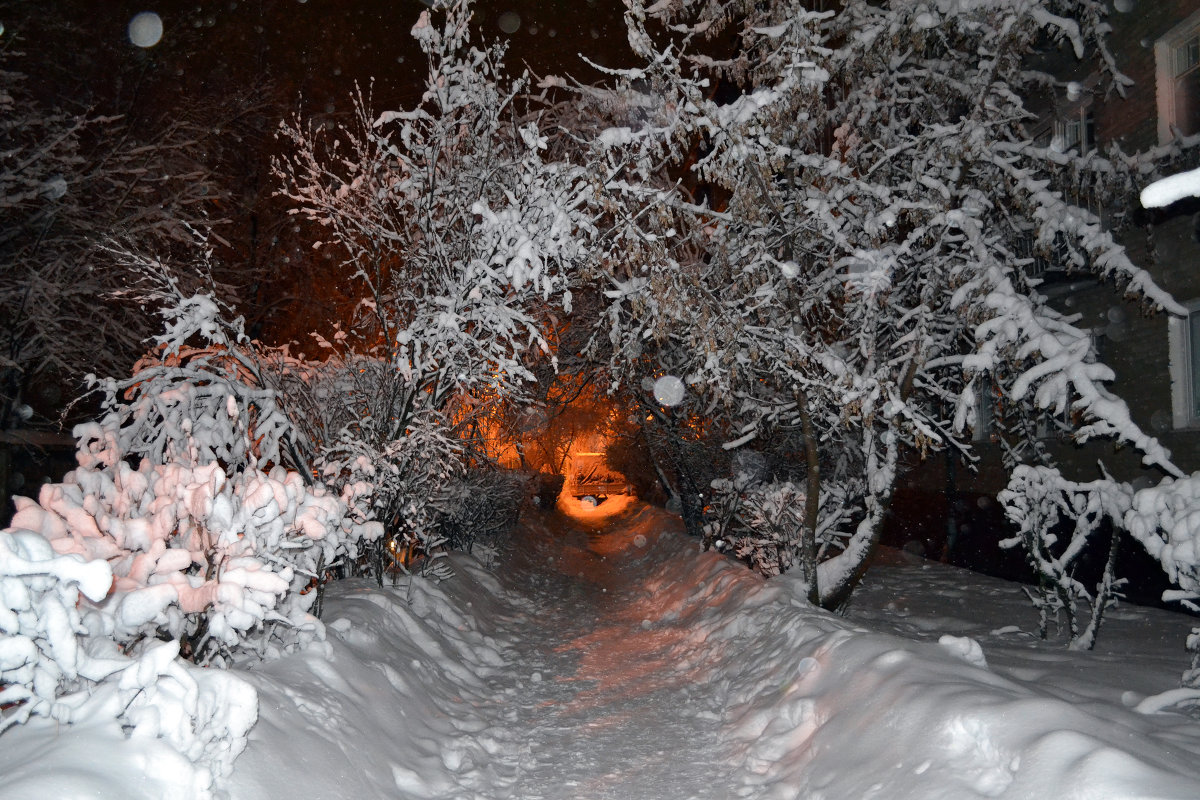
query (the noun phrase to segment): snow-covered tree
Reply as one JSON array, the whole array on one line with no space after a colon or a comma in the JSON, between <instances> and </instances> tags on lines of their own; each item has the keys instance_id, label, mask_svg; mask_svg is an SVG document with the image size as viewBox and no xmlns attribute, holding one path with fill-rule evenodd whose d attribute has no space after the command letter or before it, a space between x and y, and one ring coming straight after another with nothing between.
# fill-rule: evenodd
<instances>
[{"instance_id":1,"label":"snow-covered tree","mask_svg":"<svg viewBox=\"0 0 1200 800\"><path fill-rule=\"evenodd\" d=\"M1129 259L1108 226L1076 199L1094 194L1128 195L1133 182L1127 162L1036 145L1025 128L1033 119L1023 98L1056 80L1030 67L1034 46L1052 44L1097 62L1114 90L1125 85L1103 43L1104 5L1093 0L1006 0L977 4L851 0L831 5L794 0L656 3L634 2L627 16L631 46L644 60L604 102L623 95L631 114L598 138L598 145L629 166L629 184L682 174L693 196L680 195L673 212L690 216L689 226L670 231L681 246L660 260L638 261L633 275L609 263L610 311L604 318L615 372L630 377L631 354L656 359L670 342L671 370L737 433L729 448L785 433L801 443L803 522L780 542L823 606L843 603L865 567L896 483L902 451L954 448L969 457L978 395L997 391L1008 403L1075 414L1077 440L1108 437L1143 451L1146 463L1177 474L1162 446L1132 423L1127 407L1105 387L1112 371L1091 358L1088 334L1049 305L1026 270L1028 246L1074 270L1087 271L1122 287L1133 301L1178 313L1180 307Z\"/></svg>"},{"instance_id":2,"label":"snow-covered tree","mask_svg":"<svg viewBox=\"0 0 1200 800\"><path fill-rule=\"evenodd\" d=\"M430 63L424 96L413 108L376 114L360 95L354 125L320 129L298 122L281 129L292 150L275 165L286 197L295 204L294 212L323 229L324 246L343 258L361 299L350 322L325 345L338 361L362 368L349 402L355 411L337 448L342 455L325 466L335 472L359 469L364 462L378 479L387 474L389 491L375 495L391 536L430 537L432 486L461 471L455 444L470 439L478 421L500 406L517 407L531 396L538 359L554 364L548 333L556 316L570 312L578 264L587 257L586 216L577 212L589 202L587 173L575 166L546 160L547 139L522 97L528 81L505 77L502 46L471 47L468 3L449 7L440 23L426 11L412 30Z\"/></svg>"},{"instance_id":3,"label":"snow-covered tree","mask_svg":"<svg viewBox=\"0 0 1200 800\"><path fill-rule=\"evenodd\" d=\"M220 221L219 204L225 194L198 155L213 132L184 115L155 125L140 124L135 131L123 118L48 108L36 99L13 64L20 60L6 50L0 70L0 266L0 430L15 426L14 411L30 401L30 390L44 381L65 387L86 373L126 375L153 331L153 316L138 303L137 278L107 245L114 240L163 257L192 248L194 236ZM215 277L211 269L199 272L180 270L176 277L191 291L210 290L229 300L236 290L221 280L249 281L253 276L225 271Z\"/></svg>"}]
</instances>

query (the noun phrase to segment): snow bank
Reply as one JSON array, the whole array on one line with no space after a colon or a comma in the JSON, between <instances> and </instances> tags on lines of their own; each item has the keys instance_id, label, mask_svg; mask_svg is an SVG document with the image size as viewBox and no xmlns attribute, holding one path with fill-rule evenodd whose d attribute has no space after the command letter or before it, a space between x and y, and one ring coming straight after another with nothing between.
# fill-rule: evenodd
<instances>
[{"instance_id":1,"label":"snow bank","mask_svg":"<svg viewBox=\"0 0 1200 800\"><path fill-rule=\"evenodd\" d=\"M451 554L455 579L440 584L405 577L397 587L380 589L366 580L345 580L331 586L327 595L328 647L324 652L313 649L270 663L243 676L258 689L262 720L251 734L249 748L238 762L230 795L237 800L294 797L293 776L303 775L304 796L319 798L350 797L449 797L461 771L482 770L497 787L504 782L492 754L498 747L476 709L493 701L487 678L510 666L496 640L501 589L490 574L471 556Z\"/></svg>"},{"instance_id":2,"label":"snow bank","mask_svg":"<svg viewBox=\"0 0 1200 800\"><path fill-rule=\"evenodd\" d=\"M944 617L922 629L928 642L883 632L886 617L905 618L899 584L888 584L894 609L866 627L808 606L800 583L786 576L768 580L681 537L677 518L639 504L621 502L590 509L563 506L579 516L535 515L515 535L515 544L491 572L469 555L453 554L455 580L435 584L417 579L381 589L367 581L343 580L328 589L326 642L246 671L228 673L258 690L261 716L226 785L231 800L272 800L296 797L507 798L766 798L927 800L985 798L1194 798L1200 795L1200 724L1175 714L1143 714L1091 692L1087 670L1044 677L1056 664L1085 665L1099 654L1028 649L1042 670L1023 681L988 665L1007 656ZM126 738L114 724L95 722L54 730L47 724L19 726L4 735L0 749L0 798L80 796L150 798L200 796L187 786L189 765L158 739ZM927 605L966 615L991 599L944 582ZM1122 655L1121 664L1147 688L1141 655Z\"/></svg>"},{"instance_id":3,"label":"snow bank","mask_svg":"<svg viewBox=\"0 0 1200 800\"><path fill-rule=\"evenodd\" d=\"M661 544L680 563L664 562L647 583L660 619L674 616L723 644L711 665L713 676L731 680L729 712L725 720L746 796L826 799L875 797L959 800L978 797L1029 798L1193 798L1200 795L1200 772L1193 753L1174 750L1155 740L1156 720L1116 707L1102 718L1058 698L990 672L977 643L964 637L945 636L937 643L916 642L863 629L804 603L805 586L787 576L764 583L745 571L718 560L687 553L688 544L672 537ZM682 570L691 577L684 585L677 580Z\"/></svg>"}]
</instances>

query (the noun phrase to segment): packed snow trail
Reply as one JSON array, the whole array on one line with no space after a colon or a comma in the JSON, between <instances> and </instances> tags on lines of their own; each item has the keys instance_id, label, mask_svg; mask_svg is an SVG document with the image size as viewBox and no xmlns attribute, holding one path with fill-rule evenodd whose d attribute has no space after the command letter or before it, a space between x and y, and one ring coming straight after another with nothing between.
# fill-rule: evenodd
<instances>
[{"instance_id":1,"label":"packed snow trail","mask_svg":"<svg viewBox=\"0 0 1200 800\"><path fill-rule=\"evenodd\" d=\"M653 620L655 598L638 579L644 576L627 550L632 543L633 554L649 545L643 533L629 540L618 531L575 524L561 516L522 529L504 573L529 577L526 586L510 586L527 603L528 615L515 620L510 632L522 645L504 678L503 692L518 697L512 727L523 754L507 796L529 800L555 800L566 797L624 799L645 797L726 799L736 794L721 766L725 759L712 711L725 706L720 683L710 682L702 664L708 645L679 620Z\"/></svg>"},{"instance_id":2,"label":"packed snow trail","mask_svg":"<svg viewBox=\"0 0 1200 800\"><path fill-rule=\"evenodd\" d=\"M1088 702L1084 711L1056 690L992 673L977 642L956 635L925 643L863 629L805 604L803 587L787 577L768 581L714 554L699 554L670 515L643 505L611 500L572 522L558 514L530 514L490 570L465 557L453 558L458 577L437 586L425 581L390 591L344 581L329 600L330 652L305 654L266 666L257 674L263 716L229 783L233 800L291 799L295 785L280 778L304 772L305 797L460 798L467 800L678 800L725 798L832 800L965 800L984 797L1194 800L1200 793L1200 724L1179 715L1140 715L1120 705Z\"/></svg>"},{"instance_id":3,"label":"packed snow trail","mask_svg":"<svg viewBox=\"0 0 1200 800\"><path fill-rule=\"evenodd\" d=\"M1111 625L1131 650L1073 654L1028 636L1012 623L1030 622L1019 587L924 562L874 567L859 595L858 624L808 606L803 585L788 575L768 581L682 537L677 517L621 498L572 515L530 512L499 554L450 555L455 577L439 584L422 578L383 588L362 579L335 582L326 598L327 639L289 656L232 671L258 692L258 719L248 745L214 795L197 792L188 759L161 738L126 734L112 715L65 727L42 719L8 730L0 742L0 800L95 798L102 800L620 800L976 800L1194 800L1200 796L1200 721L1164 712L1185 661L1179 645L1193 620L1155 609L1115 608Z\"/></svg>"}]
</instances>

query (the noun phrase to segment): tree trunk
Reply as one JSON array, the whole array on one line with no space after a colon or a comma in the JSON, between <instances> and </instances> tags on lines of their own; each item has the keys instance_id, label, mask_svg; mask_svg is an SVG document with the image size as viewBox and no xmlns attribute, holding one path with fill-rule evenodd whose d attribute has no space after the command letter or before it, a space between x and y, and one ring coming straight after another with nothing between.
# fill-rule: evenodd
<instances>
[{"instance_id":1,"label":"tree trunk","mask_svg":"<svg viewBox=\"0 0 1200 800\"><path fill-rule=\"evenodd\" d=\"M869 559L879 542L883 520L893 495L899 451L898 437L891 431L885 433L885 439L882 463L878 463L873 443L869 444L867 464L874 466L868 470L868 493L865 501L866 515L859 524L843 552L819 565L817 571L822 576L820 585L822 590L820 606L829 610L839 610L847 603L852 592L865 574Z\"/></svg>"},{"instance_id":2,"label":"tree trunk","mask_svg":"<svg viewBox=\"0 0 1200 800\"><path fill-rule=\"evenodd\" d=\"M816 534L819 517L819 505L821 486L818 446L806 395L802 392L797 392L796 401L800 414L804 439L807 465L804 527L801 532L800 549L800 561L803 575L808 582L808 600L815 605L819 605L821 596L819 588L816 549Z\"/></svg>"}]
</instances>

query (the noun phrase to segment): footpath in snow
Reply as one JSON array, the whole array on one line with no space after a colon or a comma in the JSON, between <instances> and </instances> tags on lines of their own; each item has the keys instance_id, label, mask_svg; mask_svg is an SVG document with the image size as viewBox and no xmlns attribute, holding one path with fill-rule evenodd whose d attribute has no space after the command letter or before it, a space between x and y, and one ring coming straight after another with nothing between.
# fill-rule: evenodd
<instances>
[{"instance_id":1,"label":"footpath in snow","mask_svg":"<svg viewBox=\"0 0 1200 800\"><path fill-rule=\"evenodd\" d=\"M795 580L767 580L712 553L699 553L666 512L615 498L593 510L574 506L574 515L530 514L490 566L464 554L451 558L457 577L441 584L418 580L382 590L366 580L335 583L326 602L327 642L240 673L259 691L259 720L222 791L232 800L427 798L542 800L671 800L745 798L956 800L975 798L1195 799L1200 796L1200 722L1179 714L1152 713L1185 664L1180 644L1191 620L1167 612L1126 607L1115 612L1110 651L1075 655L1021 633L1033 620L1016 586L921 562L895 561L873 568L847 619L809 608ZM111 730L38 727L6 733L0 798L188 798L171 761L146 742L124 741ZM1121 637L1135 649L1120 653Z\"/></svg>"},{"instance_id":2,"label":"footpath in snow","mask_svg":"<svg viewBox=\"0 0 1200 800\"><path fill-rule=\"evenodd\" d=\"M1104 681L1117 678L1100 655L1084 654L1082 662L1060 649L1014 636L1012 629L977 631L995 637L1005 677L986 666L987 653L957 628L977 626L953 611L963 598L950 583L942 594L924 569L880 570L884 577L867 582L863 617L878 616L874 629L906 627L917 638L874 632L807 606L790 579L767 581L680 536L677 520L654 508L613 500L575 516L532 516L487 572L457 558L458 580L381 593L365 583L340 587L329 613L332 659L311 654L270 665L258 675L263 718L235 769L230 793L237 800L291 797L300 774L306 797L514 798L1200 798L1200 724L1176 714L1141 715L1127 706L1145 697L1130 690L1108 703ZM1189 621L1163 612L1149 612L1174 625L1176 657L1156 672L1167 690L1183 662L1179 648ZM1020 591L1001 582L974 585L977 604L997 608L982 592L1005 588L1010 598ZM1012 603L1010 622L1030 622L1029 610ZM1088 657L1102 687L1088 688Z\"/></svg>"}]
</instances>

